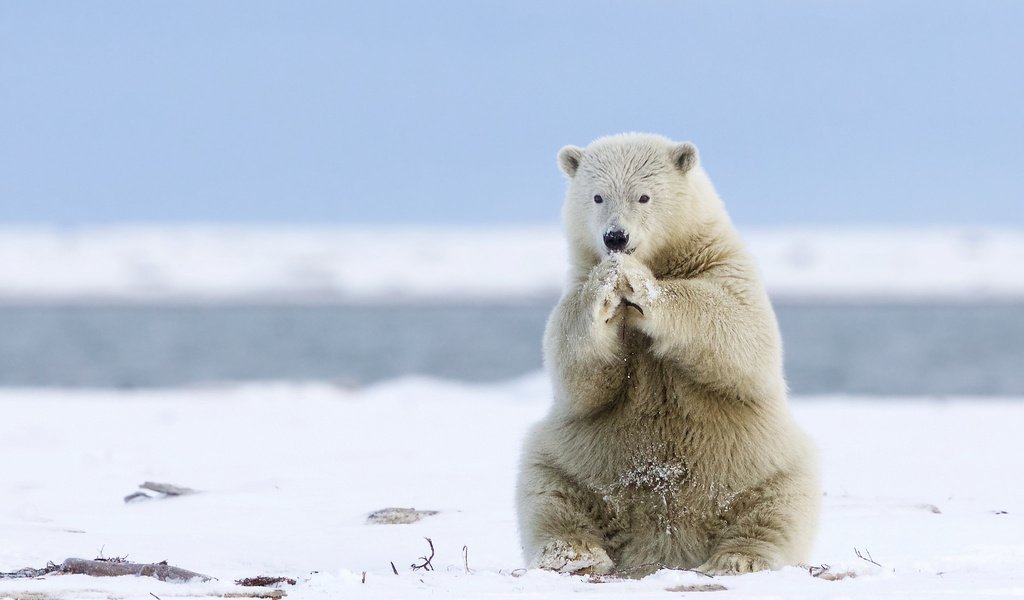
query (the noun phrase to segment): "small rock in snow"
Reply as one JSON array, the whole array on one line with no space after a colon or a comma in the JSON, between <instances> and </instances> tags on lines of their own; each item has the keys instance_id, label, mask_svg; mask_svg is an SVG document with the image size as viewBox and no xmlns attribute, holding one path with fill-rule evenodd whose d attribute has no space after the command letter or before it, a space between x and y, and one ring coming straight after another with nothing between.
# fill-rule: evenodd
<instances>
[{"instance_id":1,"label":"small rock in snow","mask_svg":"<svg viewBox=\"0 0 1024 600\"><path fill-rule=\"evenodd\" d=\"M389 507L372 512L367 516L367 524L410 524L418 521L426 517L438 514L438 511L432 510L418 510L411 508Z\"/></svg>"}]
</instances>

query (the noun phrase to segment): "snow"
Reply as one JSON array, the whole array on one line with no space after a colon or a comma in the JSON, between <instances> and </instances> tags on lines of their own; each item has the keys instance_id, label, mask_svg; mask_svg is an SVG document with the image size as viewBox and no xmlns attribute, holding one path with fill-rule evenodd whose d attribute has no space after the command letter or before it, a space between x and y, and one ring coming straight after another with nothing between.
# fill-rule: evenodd
<instances>
[{"instance_id":1,"label":"snow","mask_svg":"<svg viewBox=\"0 0 1024 600\"><path fill-rule=\"evenodd\" d=\"M0 573L75 557L124 556L136 561L161 561L219 578L213 583L170 584L147 578L96 579L83 576L50 576L40 580L0 580L0 598L133 598L210 597L237 590L231 581L255 575L284 575L299 579L287 598L611 598L672 598L667 589L712 583L726 587L713 598L979 598L1024 595L1024 487L1020 483L1020 458L1024 453L1024 402L1020 399L795 397L796 418L821 446L825 496L821 530L810 562L857 574L837 582L814 578L801 568L710 580L695 573L664 571L642 580L595 580L531 571L523 575L515 524L513 490L518 452L526 428L545 413L551 392L544 376L536 374L500 384L472 385L419 378L399 379L359 390L319 384L275 384L137 391L0 389ZM147 479L200 489L196 495L126 504L122 500ZM371 525L364 522L371 511L394 506L441 511L412 525ZM437 547L432 573L409 569L428 550L425 536ZM853 549L870 552L881 568L858 558ZM467 548L470 573L464 570L463 547Z\"/></svg>"},{"instance_id":2,"label":"snow","mask_svg":"<svg viewBox=\"0 0 1024 600\"><path fill-rule=\"evenodd\" d=\"M556 297L566 272L566 248L558 226L469 228L443 227L317 227L141 226L77 228L0 227L0 301L99 301L113 299L135 301L344 301L369 302L525 300ZM1024 299L1024 229L808 229L762 230L740 228L758 261L770 292L777 298L807 299L834 298L866 300L975 299Z\"/></svg>"}]
</instances>

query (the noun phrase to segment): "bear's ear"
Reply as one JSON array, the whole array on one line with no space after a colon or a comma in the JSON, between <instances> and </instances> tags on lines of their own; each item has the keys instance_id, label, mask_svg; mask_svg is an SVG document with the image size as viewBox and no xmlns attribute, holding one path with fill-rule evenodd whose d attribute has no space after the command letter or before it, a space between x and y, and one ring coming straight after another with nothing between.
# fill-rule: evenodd
<instances>
[{"instance_id":1,"label":"bear's ear","mask_svg":"<svg viewBox=\"0 0 1024 600\"><path fill-rule=\"evenodd\" d=\"M571 177L575 176L582 159L583 150L575 146L569 145L562 148L558 154L558 161L561 169L567 176Z\"/></svg>"},{"instance_id":2,"label":"bear's ear","mask_svg":"<svg viewBox=\"0 0 1024 600\"><path fill-rule=\"evenodd\" d=\"M686 173L698 164L698 155L697 148L691 143L686 142L675 145L671 152L671 158L672 162L681 173Z\"/></svg>"}]
</instances>

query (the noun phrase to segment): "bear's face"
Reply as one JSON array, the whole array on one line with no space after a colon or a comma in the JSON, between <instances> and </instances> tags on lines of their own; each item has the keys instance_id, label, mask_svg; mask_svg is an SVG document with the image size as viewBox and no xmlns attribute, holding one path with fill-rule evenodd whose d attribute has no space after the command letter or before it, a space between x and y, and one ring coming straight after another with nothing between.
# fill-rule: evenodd
<instances>
[{"instance_id":1,"label":"bear's face","mask_svg":"<svg viewBox=\"0 0 1024 600\"><path fill-rule=\"evenodd\" d=\"M646 262L678 232L679 228L693 212L687 177L697 164L697 149L690 143L677 144L658 136L631 134L599 139L585 149L569 145L559 152L559 164L570 180L562 214L574 248L596 259L615 252L629 253Z\"/></svg>"}]
</instances>

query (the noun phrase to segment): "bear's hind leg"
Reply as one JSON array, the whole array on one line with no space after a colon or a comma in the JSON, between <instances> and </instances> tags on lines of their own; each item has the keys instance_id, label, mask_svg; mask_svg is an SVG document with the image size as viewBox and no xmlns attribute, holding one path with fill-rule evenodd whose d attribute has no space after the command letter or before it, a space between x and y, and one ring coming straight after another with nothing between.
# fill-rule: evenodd
<instances>
[{"instance_id":1,"label":"bear's hind leg","mask_svg":"<svg viewBox=\"0 0 1024 600\"><path fill-rule=\"evenodd\" d=\"M712 574L740 574L779 568L805 560L811 544L821 502L816 494L817 485L813 473L798 472L778 475L734 500L735 520L718 541L709 559L696 570Z\"/></svg>"},{"instance_id":2,"label":"bear's hind leg","mask_svg":"<svg viewBox=\"0 0 1024 600\"><path fill-rule=\"evenodd\" d=\"M520 530L525 557L529 566L566 573L579 574L608 574L615 566L604 547L602 533L598 527L603 509L594 493L584 489L554 468L540 463L534 463L523 467L518 486L518 506Z\"/></svg>"}]
</instances>

